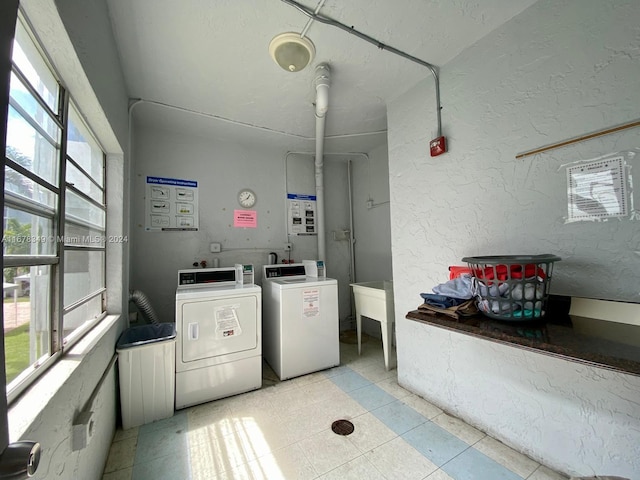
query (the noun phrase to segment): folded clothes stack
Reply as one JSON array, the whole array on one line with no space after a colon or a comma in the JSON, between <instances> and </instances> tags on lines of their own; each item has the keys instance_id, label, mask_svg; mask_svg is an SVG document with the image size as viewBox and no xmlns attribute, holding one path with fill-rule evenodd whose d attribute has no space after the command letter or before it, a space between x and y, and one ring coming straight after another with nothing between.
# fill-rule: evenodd
<instances>
[{"instance_id":1,"label":"folded clothes stack","mask_svg":"<svg viewBox=\"0 0 640 480\"><path fill-rule=\"evenodd\" d=\"M473 299L474 293L473 278L471 274L464 274L436 286L432 290L433 293L420 293L424 303L417 308L427 313L437 314L438 313L446 315L456 319L476 315L478 310Z\"/></svg>"},{"instance_id":2,"label":"folded clothes stack","mask_svg":"<svg viewBox=\"0 0 640 480\"><path fill-rule=\"evenodd\" d=\"M421 293L424 304L418 306L419 310L435 313L441 313L457 319L462 317L474 315L479 311L496 314L505 314L517 318L535 318L544 315L542 308L542 300L544 296L543 272L535 269L525 269L525 273L512 267L510 273L504 265L499 267L505 267L504 272L499 269L492 274L488 272L483 272L484 276L481 280L468 272L432 288L432 293ZM503 275L513 275L509 280L518 279L525 283L504 281Z\"/></svg>"},{"instance_id":3,"label":"folded clothes stack","mask_svg":"<svg viewBox=\"0 0 640 480\"><path fill-rule=\"evenodd\" d=\"M544 296L544 287L545 271L533 264L525 265L498 265L494 267L488 267L482 270L474 270L475 278L471 288L478 297L477 307L482 312L497 314L507 314L516 318L526 318L543 316L542 303Z\"/></svg>"}]
</instances>

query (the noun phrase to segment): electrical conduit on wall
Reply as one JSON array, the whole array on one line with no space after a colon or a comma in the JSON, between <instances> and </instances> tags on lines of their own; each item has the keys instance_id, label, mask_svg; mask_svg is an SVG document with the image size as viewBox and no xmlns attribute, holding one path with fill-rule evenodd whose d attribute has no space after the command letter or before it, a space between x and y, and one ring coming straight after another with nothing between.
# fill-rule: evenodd
<instances>
[{"instance_id":1,"label":"electrical conduit on wall","mask_svg":"<svg viewBox=\"0 0 640 480\"><path fill-rule=\"evenodd\" d=\"M317 216L316 221L318 245L318 260L326 261L325 223L324 202L323 165L325 124L328 105L330 82L330 70L328 64L321 64L316 67L316 76L314 82L316 89L316 101L315 105L316 127L315 179L316 186Z\"/></svg>"}]
</instances>

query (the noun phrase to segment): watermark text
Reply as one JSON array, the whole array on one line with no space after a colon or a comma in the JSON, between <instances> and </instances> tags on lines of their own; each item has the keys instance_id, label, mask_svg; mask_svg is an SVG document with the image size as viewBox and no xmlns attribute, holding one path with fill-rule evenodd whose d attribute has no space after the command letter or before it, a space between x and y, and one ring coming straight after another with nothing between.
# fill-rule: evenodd
<instances>
[{"instance_id":1,"label":"watermark text","mask_svg":"<svg viewBox=\"0 0 640 480\"><path fill-rule=\"evenodd\" d=\"M102 245L106 243L128 243L128 236L108 235L87 235L65 236L31 236L9 235L2 236L2 243L7 244L34 244L57 243L62 243L68 245L84 245L97 244Z\"/></svg>"}]
</instances>

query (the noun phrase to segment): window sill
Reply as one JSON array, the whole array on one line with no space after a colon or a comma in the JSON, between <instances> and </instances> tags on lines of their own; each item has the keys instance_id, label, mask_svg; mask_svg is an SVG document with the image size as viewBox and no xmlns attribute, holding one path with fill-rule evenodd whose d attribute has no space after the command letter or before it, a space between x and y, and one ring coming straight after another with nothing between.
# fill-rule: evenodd
<instances>
[{"instance_id":1,"label":"window sill","mask_svg":"<svg viewBox=\"0 0 640 480\"><path fill-rule=\"evenodd\" d=\"M76 412L81 410L83 404L90 396L101 377L104 369L108 364L115 353L115 341L122 328L119 326L121 315L108 315L65 354L61 359L39 378L12 403L8 410L9 437L11 442L21 440L24 435L45 411L52 401L63 389L71 387L69 380L82 368L85 362L94 359L100 363L101 358L95 358L101 355L105 357L101 370L82 382L82 388L73 397L80 403L76 408ZM97 348L106 340L112 344L104 349ZM60 419L70 423L72 419ZM50 414L60 414L57 410Z\"/></svg>"}]
</instances>

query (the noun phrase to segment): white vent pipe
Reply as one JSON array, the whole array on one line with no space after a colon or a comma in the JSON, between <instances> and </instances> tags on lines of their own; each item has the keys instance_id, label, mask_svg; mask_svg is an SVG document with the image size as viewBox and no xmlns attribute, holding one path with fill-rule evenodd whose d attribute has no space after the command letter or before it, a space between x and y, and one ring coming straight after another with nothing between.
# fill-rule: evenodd
<instances>
[{"instance_id":1,"label":"white vent pipe","mask_svg":"<svg viewBox=\"0 0 640 480\"><path fill-rule=\"evenodd\" d=\"M321 64L316 67L316 76L314 82L316 90L315 115L316 117L316 140L315 163L316 209L317 216L316 222L318 245L318 259L326 262L325 222L324 207L323 159L326 113L328 109L329 92L330 84L330 70L328 64Z\"/></svg>"}]
</instances>

